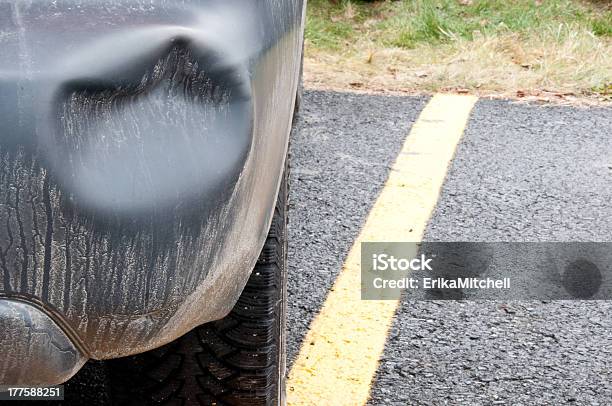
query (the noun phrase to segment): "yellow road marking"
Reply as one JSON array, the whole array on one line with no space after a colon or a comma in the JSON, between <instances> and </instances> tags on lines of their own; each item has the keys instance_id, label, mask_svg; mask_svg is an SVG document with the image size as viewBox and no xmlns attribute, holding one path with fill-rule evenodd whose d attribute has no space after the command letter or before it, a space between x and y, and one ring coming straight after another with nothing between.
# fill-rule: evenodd
<instances>
[{"instance_id":1,"label":"yellow road marking","mask_svg":"<svg viewBox=\"0 0 612 406\"><path fill-rule=\"evenodd\" d=\"M362 405L366 403L369 395L371 382L377 369L379 358L384 348L389 327L399 302L395 300L364 301L360 299L360 243L366 241L420 241L432 211L437 201L448 167L477 97L468 96L447 95L435 95L421 113L394 164L384 187L370 212L362 230L351 248L341 272L304 340L298 357L289 375L287 386L288 405Z\"/></svg>"}]
</instances>

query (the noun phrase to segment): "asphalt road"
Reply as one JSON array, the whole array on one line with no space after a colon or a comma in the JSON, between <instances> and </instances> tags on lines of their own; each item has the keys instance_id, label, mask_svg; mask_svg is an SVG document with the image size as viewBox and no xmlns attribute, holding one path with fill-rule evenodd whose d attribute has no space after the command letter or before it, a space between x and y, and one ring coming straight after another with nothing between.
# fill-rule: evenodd
<instances>
[{"instance_id":1,"label":"asphalt road","mask_svg":"<svg viewBox=\"0 0 612 406\"><path fill-rule=\"evenodd\" d=\"M289 220L288 353L289 367L296 356L302 340L342 267L345 258L370 210L382 188L392 165L413 123L428 100L424 98L392 97L326 92L305 92L298 128L292 139L291 153L292 159Z\"/></svg>"},{"instance_id":2,"label":"asphalt road","mask_svg":"<svg viewBox=\"0 0 612 406\"><path fill-rule=\"evenodd\" d=\"M612 400L612 305L606 302L501 302L403 301L397 312L371 393L371 404L609 404ZM443 190L425 235L425 240L442 241L607 241L612 230L612 136L612 109L517 105L510 102L481 100L476 106L447 177ZM408 131L426 101L422 99L318 92L306 92L299 132L293 140L293 178L291 182L289 312L289 361L294 360L308 325L320 308L370 208Z\"/></svg>"}]
</instances>

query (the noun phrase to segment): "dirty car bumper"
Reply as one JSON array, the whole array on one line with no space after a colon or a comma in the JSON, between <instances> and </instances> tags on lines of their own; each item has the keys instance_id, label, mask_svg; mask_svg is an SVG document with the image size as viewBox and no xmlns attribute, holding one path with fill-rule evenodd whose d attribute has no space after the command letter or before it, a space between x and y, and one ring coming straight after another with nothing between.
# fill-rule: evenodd
<instances>
[{"instance_id":1,"label":"dirty car bumper","mask_svg":"<svg viewBox=\"0 0 612 406\"><path fill-rule=\"evenodd\" d=\"M65 381L88 358L102 359L120 357L152 349L177 338L199 324L223 317L234 306L262 247L271 218L286 153L300 63L304 4L294 0L218 0L183 2L122 0L85 2L62 0L55 2L0 2L0 176L0 322L8 326L0 332L0 350L4 355L23 343L32 331L45 331L48 337L29 344L36 358L48 358L48 370ZM0 385L16 379L28 365L7 361L0 366ZM64 355L57 358L54 347Z\"/></svg>"}]
</instances>

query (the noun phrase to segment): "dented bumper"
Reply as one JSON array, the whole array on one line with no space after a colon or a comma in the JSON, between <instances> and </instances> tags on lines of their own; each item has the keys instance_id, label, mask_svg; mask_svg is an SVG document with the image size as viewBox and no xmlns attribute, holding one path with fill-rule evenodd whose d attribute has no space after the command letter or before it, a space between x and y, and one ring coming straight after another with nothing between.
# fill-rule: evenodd
<instances>
[{"instance_id":1,"label":"dented bumper","mask_svg":"<svg viewBox=\"0 0 612 406\"><path fill-rule=\"evenodd\" d=\"M0 367L0 385L15 382L26 384L55 383L65 380L89 358L108 359L143 352L171 341L200 324L223 317L234 305L257 258L269 226L286 154L300 63L304 5L301 1L237 0L180 2L98 1L84 3L73 1L0 2L0 177L0 322L8 327L0 337L0 352L5 355L24 345L43 367L38 381L28 381L22 373L32 360L6 359Z\"/></svg>"}]
</instances>

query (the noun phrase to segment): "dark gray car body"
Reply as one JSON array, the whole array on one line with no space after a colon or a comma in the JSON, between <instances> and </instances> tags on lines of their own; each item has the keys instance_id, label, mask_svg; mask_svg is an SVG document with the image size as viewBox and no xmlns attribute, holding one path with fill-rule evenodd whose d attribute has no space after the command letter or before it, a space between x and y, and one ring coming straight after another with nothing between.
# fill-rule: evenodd
<instances>
[{"instance_id":1,"label":"dark gray car body","mask_svg":"<svg viewBox=\"0 0 612 406\"><path fill-rule=\"evenodd\" d=\"M300 0L112 0L0 1L0 385L53 384L68 380L88 358L109 359L146 351L172 341L198 325L223 317L235 305L266 238L284 165L300 68L305 4Z\"/></svg>"}]
</instances>

